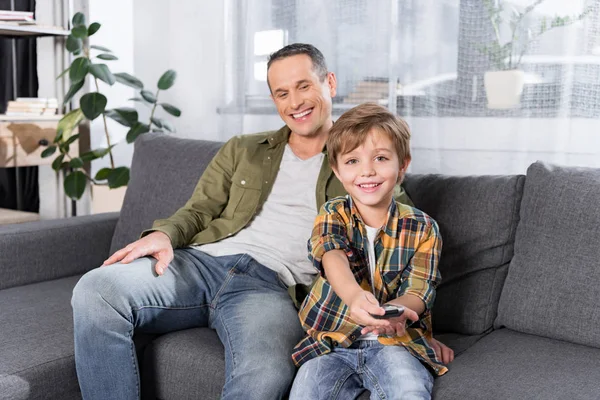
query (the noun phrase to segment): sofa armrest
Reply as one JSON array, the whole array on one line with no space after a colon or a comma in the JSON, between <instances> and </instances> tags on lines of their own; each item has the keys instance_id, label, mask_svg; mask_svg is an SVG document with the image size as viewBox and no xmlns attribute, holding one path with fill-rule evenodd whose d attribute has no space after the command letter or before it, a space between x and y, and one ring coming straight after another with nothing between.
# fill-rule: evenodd
<instances>
[{"instance_id":1,"label":"sofa armrest","mask_svg":"<svg viewBox=\"0 0 600 400\"><path fill-rule=\"evenodd\" d=\"M114 230L119 217L119 213L106 213L94 215L0 226L0 289L70 276L84 273L100 265L108 256Z\"/></svg>"}]
</instances>

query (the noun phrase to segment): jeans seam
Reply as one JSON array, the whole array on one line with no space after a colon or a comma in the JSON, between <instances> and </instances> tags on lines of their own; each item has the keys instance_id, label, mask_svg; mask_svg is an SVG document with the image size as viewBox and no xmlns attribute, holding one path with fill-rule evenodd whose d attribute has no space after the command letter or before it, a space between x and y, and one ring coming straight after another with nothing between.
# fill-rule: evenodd
<instances>
[{"instance_id":1,"label":"jeans seam","mask_svg":"<svg viewBox=\"0 0 600 400\"><path fill-rule=\"evenodd\" d=\"M216 304L221 294L224 290L227 285L235 274L233 271L243 258L247 257L247 255L246 254L242 254L236 262L230 269L228 272L227 276L223 283L215 295L212 302L211 301L210 305L212 309L216 309Z\"/></svg>"},{"instance_id":2,"label":"jeans seam","mask_svg":"<svg viewBox=\"0 0 600 400\"><path fill-rule=\"evenodd\" d=\"M129 322L131 327L128 332L129 337L131 344L130 348L133 368L136 378L136 388L137 398L140 398L141 395L140 390L140 378L135 351L135 346L133 340L133 333L135 328L133 322L133 315L131 314L128 316L122 315L121 312L103 297L100 293L99 297L107 304L117 313L123 318ZM133 306L132 309L133 312Z\"/></svg>"},{"instance_id":3,"label":"jeans seam","mask_svg":"<svg viewBox=\"0 0 600 400\"><path fill-rule=\"evenodd\" d=\"M220 314L219 316L219 320L220 320L224 330L225 330L227 336L226 339L228 343L229 353L230 351L232 363L231 374L228 378L227 376L225 381L233 379L234 375L236 361L236 357L233 348L230 337L230 333L228 328L224 320ZM222 395L224 398L225 394L225 389L226 385L224 385Z\"/></svg>"},{"instance_id":4,"label":"jeans seam","mask_svg":"<svg viewBox=\"0 0 600 400\"><path fill-rule=\"evenodd\" d=\"M379 384L378 380L370 370L367 365L364 365L363 372L362 372L373 384L373 385L377 391L377 395L378 395L380 399L385 399L387 398L385 393Z\"/></svg>"},{"instance_id":5,"label":"jeans seam","mask_svg":"<svg viewBox=\"0 0 600 400\"><path fill-rule=\"evenodd\" d=\"M336 400L337 399L343 385L343 384L356 372L351 369L348 368L346 374L343 378L337 380L335 385L332 391L330 399L332 400Z\"/></svg>"}]
</instances>

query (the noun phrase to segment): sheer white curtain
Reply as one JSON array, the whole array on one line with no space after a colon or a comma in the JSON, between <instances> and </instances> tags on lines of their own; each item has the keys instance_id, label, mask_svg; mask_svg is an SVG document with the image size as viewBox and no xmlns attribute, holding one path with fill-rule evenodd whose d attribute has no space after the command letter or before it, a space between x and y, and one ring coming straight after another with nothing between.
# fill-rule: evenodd
<instances>
[{"instance_id":1,"label":"sheer white curtain","mask_svg":"<svg viewBox=\"0 0 600 400\"><path fill-rule=\"evenodd\" d=\"M226 0L225 81L226 103L220 107L222 137L226 138L238 134L278 128L281 123L270 101L266 80L266 62L268 54L289 43L300 42L312 43L324 53L329 67L338 77L338 92L334 106L334 116L361 102L375 101L385 105L409 122L412 129L413 173L482 174L524 173L530 163L540 160L561 164L600 167L600 0L380 0L376 1L360 0ZM512 40L516 53L521 53L522 43L530 37L534 38L524 52L519 69L524 72L525 82L519 103L508 109L488 109L483 75L496 67L488 49L496 39L501 46ZM537 37L538 33L556 23L556 16L572 18L561 22L567 26L551 29ZM513 36L510 21L524 11ZM492 11L499 8L499 24L494 28Z\"/></svg>"}]
</instances>

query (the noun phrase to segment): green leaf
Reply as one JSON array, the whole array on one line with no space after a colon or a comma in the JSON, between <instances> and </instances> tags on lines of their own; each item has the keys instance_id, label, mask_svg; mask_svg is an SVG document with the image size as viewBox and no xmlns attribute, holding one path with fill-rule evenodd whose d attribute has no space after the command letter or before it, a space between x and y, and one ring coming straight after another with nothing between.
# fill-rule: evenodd
<instances>
[{"instance_id":1,"label":"green leaf","mask_svg":"<svg viewBox=\"0 0 600 400\"><path fill-rule=\"evenodd\" d=\"M82 40L77 38L71 34L67 38L66 44L66 48L69 52L74 53L80 51L82 48Z\"/></svg>"},{"instance_id":2,"label":"green leaf","mask_svg":"<svg viewBox=\"0 0 600 400\"><path fill-rule=\"evenodd\" d=\"M89 68L90 73L97 78L112 86L116 80L114 76L106 64L92 64Z\"/></svg>"},{"instance_id":3,"label":"green leaf","mask_svg":"<svg viewBox=\"0 0 600 400\"><path fill-rule=\"evenodd\" d=\"M91 24L88 29L88 36L92 36L94 34L100 29L101 25L100 23L95 22Z\"/></svg>"},{"instance_id":4,"label":"green leaf","mask_svg":"<svg viewBox=\"0 0 600 400\"><path fill-rule=\"evenodd\" d=\"M178 117L181 115L181 111L176 107L170 104L166 103L160 103L161 107L167 112L172 115L176 117Z\"/></svg>"},{"instance_id":5,"label":"green leaf","mask_svg":"<svg viewBox=\"0 0 600 400\"><path fill-rule=\"evenodd\" d=\"M127 185L129 181L130 175L130 171L128 167L119 167L112 170L112 171L108 177L108 182L109 188L116 188Z\"/></svg>"},{"instance_id":6,"label":"green leaf","mask_svg":"<svg viewBox=\"0 0 600 400\"><path fill-rule=\"evenodd\" d=\"M91 161L102 158L108 154L112 149L116 145L112 145L108 148L101 148L89 151L84 153L80 155L80 158L85 162Z\"/></svg>"},{"instance_id":7,"label":"green leaf","mask_svg":"<svg viewBox=\"0 0 600 400\"><path fill-rule=\"evenodd\" d=\"M102 114L105 110L107 102L107 98L100 93L96 92L84 94L80 100L80 106L83 113L89 120L93 120Z\"/></svg>"},{"instance_id":8,"label":"green leaf","mask_svg":"<svg viewBox=\"0 0 600 400\"><path fill-rule=\"evenodd\" d=\"M150 127L148 125L141 123L138 122L129 130L126 136L126 139L127 143L133 143L140 134L146 133L150 131Z\"/></svg>"},{"instance_id":9,"label":"green leaf","mask_svg":"<svg viewBox=\"0 0 600 400\"><path fill-rule=\"evenodd\" d=\"M133 127L138 121L138 115L137 111L133 108L127 107L121 107L123 108L112 109L105 112L106 116L114 120L122 125L129 127Z\"/></svg>"},{"instance_id":10,"label":"green leaf","mask_svg":"<svg viewBox=\"0 0 600 400\"><path fill-rule=\"evenodd\" d=\"M139 80L133 76L127 73L115 73L114 75L117 81L118 82L136 89L143 89L143 83Z\"/></svg>"},{"instance_id":11,"label":"green leaf","mask_svg":"<svg viewBox=\"0 0 600 400\"><path fill-rule=\"evenodd\" d=\"M164 128L170 132L175 132L175 129L173 125L167 120L159 118L153 117L152 122L160 128Z\"/></svg>"},{"instance_id":12,"label":"green leaf","mask_svg":"<svg viewBox=\"0 0 600 400\"><path fill-rule=\"evenodd\" d=\"M163 128L162 121L161 119L156 117L152 117L151 120L151 122L155 124L158 128Z\"/></svg>"},{"instance_id":13,"label":"green leaf","mask_svg":"<svg viewBox=\"0 0 600 400\"><path fill-rule=\"evenodd\" d=\"M78 157L77 157L70 160L69 165L70 167L75 169L83 167L84 163L82 159Z\"/></svg>"},{"instance_id":14,"label":"green leaf","mask_svg":"<svg viewBox=\"0 0 600 400\"><path fill-rule=\"evenodd\" d=\"M155 95L151 92L147 90L142 90L140 93L143 99L152 104L156 103L156 99Z\"/></svg>"},{"instance_id":15,"label":"green leaf","mask_svg":"<svg viewBox=\"0 0 600 400\"><path fill-rule=\"evenodd\" d=\"M58 171L60 170L61 166L62 163L65 156L64 154L61 154L53 161L52 166L53 170Z\"/></svg>"},{"instance_id":16,"label":"green leaf","mask_svg":"<svg viewBox=\"0 0 600 400\"><path fill-rule=\"evenodd\" d=\"M71 34L75 37L81 39L85 39L88 35L88 31L84 24L83 26L78 26L74 27L71 31Z\"/></svg>"},{"instance_id":17,"label":"green leaf","mask_svg":"<svg viewBox=\"0 0 600 400\"><path fill-rule=\"evenodd\" d=\"M80 199L84 192L87 183L87 179L85 175L82 171L74 171L68 175L65 179L64 184L64 189L66 194L71 198L75 200Z\"/></svg>"},{"instance_id":18,"label":"green leaf","mask_svg":"<svg viewBox=\"0 0 600 400\"><path fill-rule=\"evenodd\" d=\"M76 141L80 136L80 134L77 134L70 136L64 144L67 145L69 145Z\"/></svg>"},{"instance_id":19,"label":"green leaf","mask_svg":"<svg viewBox=\"0 0 600 400\"><path fill-rule=\"evenodd\" d=\"M55 145L51 145L44 150L41 155L42 158L46 158L54 154L57 148Z\"/></svg>"},{"instance_id":20,"label":"green leaf","mask_svg":"<svg viewBox=\"0 0 600 400\"><path fill-rule=\"evenodd\" d=\"M63 104L67 104L79 90L83 87L84 83L83 79L82 81L76 82L72 84L63 101Z\"/></svg>"},{"instance_id":21,"label":"green leaf","mask_svg":"<svg viewBox=\"0 0 600 400\"><path fill-rule=\"evenodd\" d=\"M158 88L161 90L166 90L170 88L174 84L176 77L177 73L173 70L168 70L161 76L158 82Z\"/></svg>"},{"instance_id":22,"label":"green leaf","mask_svg":"<svg viewBox=\"0 0 600 400\"><path fill-rule=\"evenodd\" d=\"M100 51L112 53L113 52L109 49L105 47L97 45L91 45L90 48L93 49L100 50Z\"/></svg>"},{"instance_id":23,"label":"green leaf","mask_svg":"<svg viewBox=\"0 0 600 400\"><path fill-rule=\"evenodd\" d=\"M57 126L57 134L54 140L55 143L59 142L64 137L69 137L74 129L75 129L84 118L84 116L80 108L71 111L62 117Z\"/></svg>"},{"instance_id":24,"label":"green leaf","mask_svg":"<svg viewBox=\"0 0 600 400\"><path fill-rule=\"evenodd\" d=\"M70 67L66 69L62 72L61 73L59 76L57 76L56 80L60 79L62 77L67 73L69 72L70 68Z\"/></svg>"},{"instance_id":25,"label":"green leaf","mask_svg":"<svg viewBox=\"0 0 600 400\"><path fill-rule=\"evenodd\" d=\"M85 16L83 13L79 12L78 12L73 16L72 21L73 26L80 26L85 25Z\"/></svg>"},{"instance_id":26,"label":"green leaf","mask_svg":"<svg viewBox=\"0 0 600 400\"><path fill-rule=\"evenodd\" d=\"M110 168L106 167L99 170L95 176L94 180L103 180L107 179L110 174L113 170Z\"/></svg>"},{"instance_id":27,"label":"green leaf","mask_svg":"<svg viewBox=\"0 0 600 400\"><path fill-rule=\"evenodd\" d=\"M89 71L90 66L90 62L88 58L84 57L80 57L75 59L72 63L70 67L69 76L72 82L76 82L83 81Z\"/></svg>"},{"instance_id":28,"label":"green leaf","mask_svg":"<svg viewBox=\"0 0 600 400\"><path fill-rule=\"evenodd\" d=\"M103 53L97 56L97 58L104 60L118 60L118 57L114 56L113 54L107 53Z\"/></svg>"}]
</instances>

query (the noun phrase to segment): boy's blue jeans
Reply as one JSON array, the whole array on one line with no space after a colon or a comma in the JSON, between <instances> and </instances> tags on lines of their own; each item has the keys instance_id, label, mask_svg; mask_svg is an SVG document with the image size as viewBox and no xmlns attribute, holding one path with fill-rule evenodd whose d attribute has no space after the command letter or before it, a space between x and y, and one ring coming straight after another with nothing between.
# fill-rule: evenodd
<instances>
[{"instance_id":1,"label":"boy's blue jeans","mask_svg":"<svg viewBox=\"0 0 600 400\"><path fill-rule=\"evenodd\" d=\"M358 341L349 348L336 347L333 352L312 359L301 366L293 385L290 400L319 400L323 399L332 400L337 399L344 400L355 399L367 388L371 393L371 399L430 399L434 379L430 372L413 356L401 346L385 346L376 341Z\"/></svg>"},{"instance_id":2,"label":"boy's blue jeans","mask_svg":"<svg viewBox=\"0 0 600 400\"><path fill-rule=\"evenodd\" d=\"M303 335L295 308L284 285L275 272L260 264L247 255L213 257L193 249L176 249L174 259L162 277L153 271L156 261L152 258L139 259L129 264L117 264L95 269L84 275L74 289L72 300L74 315L75 356L77 373L84 399L116 399L123 400L140 398L140 377L133 340L134 332L161 333L197 327L209 327L215 329L225 348L226 373L222 399L278 399L285 395L291 385L295 371L291 356L292 349ZM198 392L198 399L204 395Z\"/></svg>"}]
</instances>

